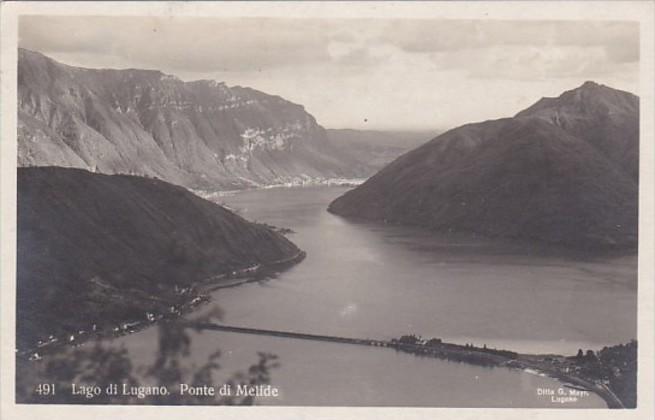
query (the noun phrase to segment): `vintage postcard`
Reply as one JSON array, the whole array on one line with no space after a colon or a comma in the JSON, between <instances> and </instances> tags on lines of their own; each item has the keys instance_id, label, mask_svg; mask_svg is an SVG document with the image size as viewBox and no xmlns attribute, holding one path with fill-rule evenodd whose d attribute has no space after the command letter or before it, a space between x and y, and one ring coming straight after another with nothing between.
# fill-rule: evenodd
<instances>
[{"instance_id":1,"label":"vintage postcard","mask_svg":"<svg viewBox=\"0 0 655 420\"><path fill-rule=\"evenodd\" d=\"M171 418L192 415L234 418L640 419L653 419L653 184L654 2L5 2L2 6L1 208L2 294L2 419Z\"/></svg>"}]
</instances>

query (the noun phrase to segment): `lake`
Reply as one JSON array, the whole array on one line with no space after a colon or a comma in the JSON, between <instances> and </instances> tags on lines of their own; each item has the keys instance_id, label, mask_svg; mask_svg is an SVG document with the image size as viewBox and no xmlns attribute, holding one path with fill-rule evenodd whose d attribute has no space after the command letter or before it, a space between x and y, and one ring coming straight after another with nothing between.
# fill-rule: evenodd
<instances>
[{"instance_id":1,"label":"lake","mask_svg":"<svg viewBox=\"0 0 655 420\"><path fill-rule=\"evenodd\" d=\"M225 325L342 336L388 339L411 333L458 343L469 343L529 353L575 354L578 349L597 349L636 338L637 298L637 257L633 256L585 258L562 251L467 237L437 235L413 228L379 225L350 221L325 211L330 202L349 188L343 187L305 187L255 190L226 195L216 199L248 219L294 230L287 237L308 253L306 260L269 280L213 291L211 303L200 311L221 308ZM537 394L539 389L556 389L562 385L553 379L506 368L486 368L400 353L390 349L297 340L223 332L194 333L189 358L200 363L218 347L222 353L220 363L226 375L255 363L258 350L278 354L280 366L272 372L271 383L280 389L280 398L258 398L258 404L293 405L506 407L606 407L603 401L593 394L573 404L558 405ZM115 345L125 345L135 363L146 362L156 351L157 331L153 328L114 340Z\"/></svg>"}]
</instances>

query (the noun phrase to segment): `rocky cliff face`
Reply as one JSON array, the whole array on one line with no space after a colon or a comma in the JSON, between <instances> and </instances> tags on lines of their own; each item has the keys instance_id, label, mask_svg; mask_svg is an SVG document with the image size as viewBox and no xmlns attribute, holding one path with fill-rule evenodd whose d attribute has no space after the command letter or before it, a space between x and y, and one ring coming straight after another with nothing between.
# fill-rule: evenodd
<instances>
[{"instance_id":1,"label":"rocky cliff face","mask_svg":"<svg viewBox=\"0 0 655 420\"><path fill-rule=\"evenodd\" d=\"M200 198L183 188L162 181L133 176L95 174L79 169L45 167L41 168L18 168L17 253L17 324L19 345L33 345L37 340L52 334L59 335L89 328L93 324L110 330L121 322L140 320L146 322L145 312L168 313L170 306L185 301L180 292L207 278L260 265L266 266L298 256L300 250L283 236L264 226L249 222L218 205Z\"/></svg>"},{"instance_id":2,"label":"rocky cliff face","mask_svg":"<svg viewBox=\"0 0 655 420\"><path fill-rule=\"evenodd\" d=\"M109 174L122 173L155 177L188 187L202 189L234 188L299 181L314 178L357 177L367 174L368 168L348 156L329 141L324 130L302 106L249 88L234 87L208 80L185 82L157 71L143 70L94 70L67 66L38 53L20 49L18 65L18 162L20 166L60 166L81 168Z\"/></svg>"},{"instance_id":3,"label":"rocky cliff face","mask_svg":"<svg viewBox=\"0 0 655 420\"><path fill-rule=\"evenodd\" d=\"M563 93L559 98L545 98L511 118L466 125L447 132L424 145L400 157L359 187L338 198L329 207L329 211L345 216L385 222L420 226L443 232L470 232L489 236L518 238L585 248L608 247L635 247L637 240L639 117L638 98L631 94L589 82L576 89Z\"/></svg>"}]
</instances>

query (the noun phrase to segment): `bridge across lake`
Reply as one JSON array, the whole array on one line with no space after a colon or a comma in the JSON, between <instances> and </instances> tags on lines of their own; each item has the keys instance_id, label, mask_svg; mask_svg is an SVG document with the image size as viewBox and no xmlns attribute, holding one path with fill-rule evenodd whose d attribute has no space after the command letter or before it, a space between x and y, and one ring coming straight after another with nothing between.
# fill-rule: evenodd
<instances>
[{"instance_id":1,"label":"bridge across lake","mask_svg":"<svg viewBox=\"0 0 655 420\"><path fill-rule=\"evenodd\" d=\"M573 384L583 389L594 392L604 399L609 408L625 408L619 398L608 388L602 384L597 384L570 374L565 374L558 369L549 368L542 360L531 360L538 356L521 355L509 351L475 347L442 342L435 345L415 344L394 340L389 341L365 338L354 338L284 331L231 326L206 322L190 322L189 326L196 329L209 330L297 339L391 348L401 351L444 359L490 366L502 366L519 368L523 369L528 368L536 369L562 381L566 384Z\"/></svg>"},{"instance_id":2,"label":"bridge across lake","mask_svg":"<svg viewBox=\"0 0 655 420\"><path fill-rule=\"evenodd\" d=\"M206 330L224 331L229 332L262 335L287 338L320 341L335 342L340 343L361 345L385 347L391 347L396 345L393 342L366 338L352 338L335 336L311 334L286 331L260 329L240 327L211 323L193 323L190 325L194 328Z\"/></svg>"}]
</instances>

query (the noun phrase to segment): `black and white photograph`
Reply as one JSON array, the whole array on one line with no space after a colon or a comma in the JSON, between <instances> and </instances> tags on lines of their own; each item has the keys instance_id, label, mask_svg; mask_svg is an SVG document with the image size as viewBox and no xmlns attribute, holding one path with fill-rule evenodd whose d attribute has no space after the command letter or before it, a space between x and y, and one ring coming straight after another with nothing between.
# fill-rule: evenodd
<instances>
[{"instance_id":1,"label":"black and white photograph","mask_svg":"<svg viewBox=\"0 0 655 420\"><path fill-rule=\"evenodd\" d=\"M11 356L11 403L19 407L142 406L374 407L540 409L551 415L572 409L652 411L652 355L652 304L643 305L644 290L652 295L652 278L641 271L652 267L652 211L652 125L644 132L644 111L652 112L652 77L642 71L653 57L644 55L644 33L653 23L617 16L597 20L580 13L563 18L526 16L499 18L391 13L378 15L320 13L320 4L287 4L308 14L280 13L273 2L258 7L273 13L221 13L220 4L208 4L216 13L175 13L173 8L153 13L79 13L73 5L65 12L15 15L14 94L1 113L15 111L13 126L3 125L3 143L12 142L11 162L2 167L15 181L13 236L2 240L14 247L13 278L3 280L3 293L11 290L12 346L2 348ZM640 10L653 14L653 3L643 2ZM441 2L426 2L421 6L439 10ZM583 2L578 10L594 9L594 2Z\"/></svg>"}]
</instances>

